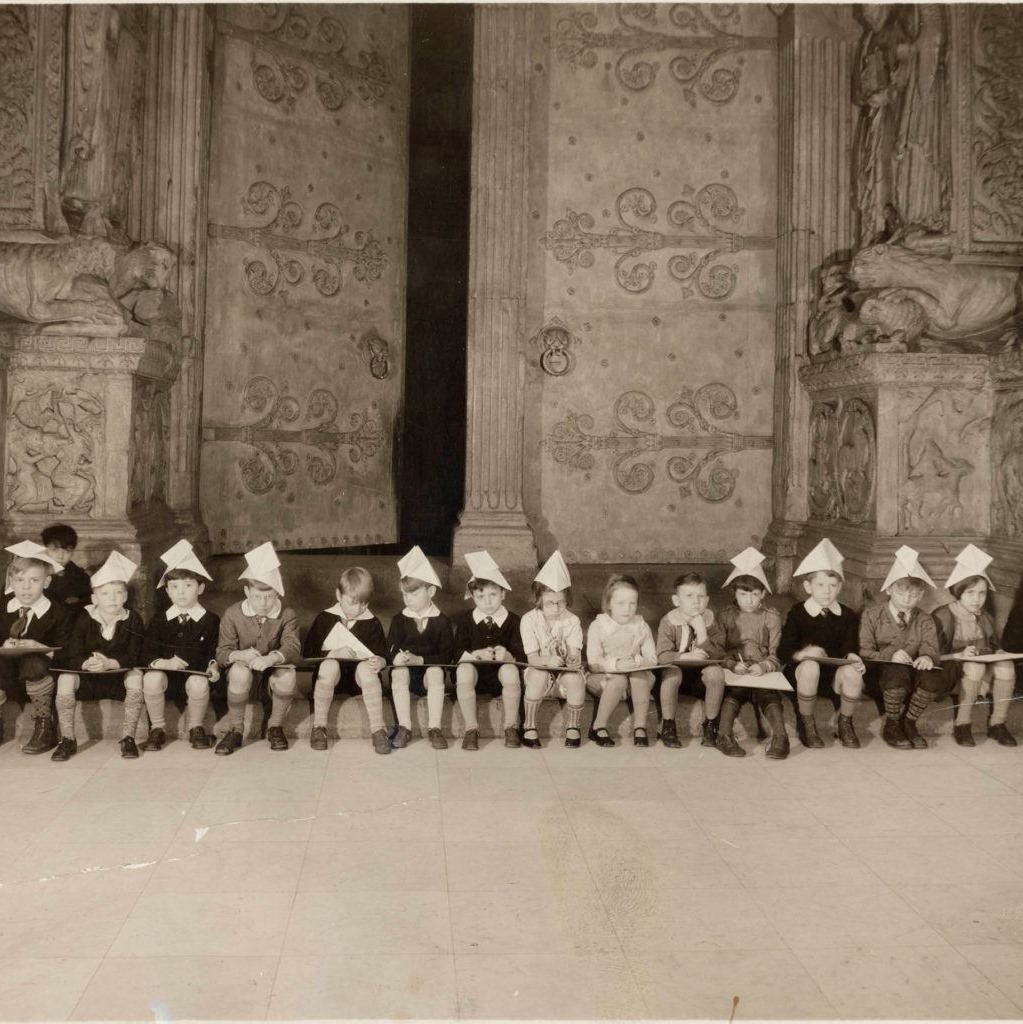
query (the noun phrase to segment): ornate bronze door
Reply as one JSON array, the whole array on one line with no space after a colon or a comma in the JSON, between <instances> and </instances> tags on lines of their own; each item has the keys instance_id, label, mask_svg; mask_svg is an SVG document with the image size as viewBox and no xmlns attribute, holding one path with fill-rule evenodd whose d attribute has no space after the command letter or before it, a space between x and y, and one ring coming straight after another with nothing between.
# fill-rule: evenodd
<instances>
[{"instance_id":1,"label":"ornate bronze door","mask_svg":"<svg viewBox=\"0 0 1023 1024\"><path fill-rule=\"evenodd\" d=\"M267 538L284 549L374 544L396 540L397 520L392 451L402 389L405 313L408 80L408 15L405 6L245 5L218 8L209 202L208 302L204 371L200 501L214 552L239 552Z\"/></svg>"}]
</instances>

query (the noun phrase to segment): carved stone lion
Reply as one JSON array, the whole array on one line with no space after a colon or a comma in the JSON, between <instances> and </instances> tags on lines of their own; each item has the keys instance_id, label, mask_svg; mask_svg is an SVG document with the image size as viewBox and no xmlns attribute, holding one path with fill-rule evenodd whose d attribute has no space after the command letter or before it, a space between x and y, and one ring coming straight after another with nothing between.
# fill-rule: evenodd
<instances>
[{"instance_id":1,"label":"carved stone lion","mask_svg":"<svg viewBox=\"0 0 1023 1024\"><path fill-rule=\"evenodd\" d=\"M84 325L126 327L132 319L130 310L119 300L128 295L150 290L165 291L176 259L169 249L156 243L141 243L126 252L99 238L74 238L66 241L51 242L0 241L0 313L14 320L39 324L72 323Z\"/></svg>"}]
</instances>

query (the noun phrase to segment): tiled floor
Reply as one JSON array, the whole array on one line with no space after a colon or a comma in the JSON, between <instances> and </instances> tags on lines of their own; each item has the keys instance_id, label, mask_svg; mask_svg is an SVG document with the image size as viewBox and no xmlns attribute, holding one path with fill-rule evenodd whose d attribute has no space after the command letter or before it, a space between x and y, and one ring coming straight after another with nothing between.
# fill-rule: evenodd
<instances>
[{"instance_id":1,"label":"tiled floor","mask_svg":"<svg viewBox=\"0 0 1023 1024\"><path fill-rule=\"evenodd\" d=\"M298 741L288 753L273 754L257 741L229 759L193 751L179 741L136 762L122 762L112 741L89 744L68 766L23 756L11 741L0 747L0 1012L1 1019L364 1018L729 1018L780 1018L1018 1018L1023 1012L1023 754L984 742L970 752L941 736L928 752L891 751L874 737L860 752L795 750L788 762L767 762L761 750L739 762L696 746L677 751L654 748L507 750L492 740L477 754L434 751L422 740L385 760L364 741L342 741L324 756Z\"/></svg>"}]
</instances>

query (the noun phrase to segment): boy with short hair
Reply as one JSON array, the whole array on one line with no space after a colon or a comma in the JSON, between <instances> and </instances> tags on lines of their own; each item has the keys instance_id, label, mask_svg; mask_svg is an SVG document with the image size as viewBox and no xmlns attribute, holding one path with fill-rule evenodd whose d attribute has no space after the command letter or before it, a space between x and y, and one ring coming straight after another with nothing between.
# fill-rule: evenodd
<instances>
[{"instance_id":1,"label":"boy with short hair","mask_svg":"<svg viewBox=\"0 0 1023 1024\"><path fill-rule=\"evenodd\" d=\"M898 549L893 564L881 589L888 599L873 603L862 613L859 631L860 654L867 659L893 663L872 665L868 671L868 681L878 683L884 700L885 716L882 737L888 745L901 749L926 749L928 745L917 729L917 720L935 698L948 691L946 675L939 666L939 640L934 618L917 607L933 582L921 565L917 551L905 545Z\"/></svg>"},{"instance_id":2,"label":"boy with short hair","mask_svg":"<svg viewBox=\"0 0 1023 1024\"><path fill-rule=\"evenodd\" d=\"M62 738L50 758L61 763L77 753L74 723L81 672L88 672L92 683L124 689L124 720L120 748L122 757L132 759L139 757L135 737L143 703L141 660L144 625L138 613L127 607L128 583L139 567L117 551L112 551L103 565L91 578L92 601L82 609L74 623L66 649L56 656L63 670L57 680L56 707ZM125 668L131 670L123 674L112 671Z\"/></svg>"},{"instance_id":3,"label":"boy with short hair","mask_svg":"<svg viewBox=\"0 0 1023 1024\"><path fill-rule=\"evenodd\" d=\"M143 677L143 692L150 723L150 733L141 750L160 751L166 742L165 721L165 696L168 685L167 671L188 672L185 684L190 745L195 749L209 749L211 741L202 724L209 701L209 683L220 678L216 652L220 618L198 603L207 581L212 579L194 553L190 543L183 539L160 556L166 567L157 587L165 587L172 604L164 611L157 611L148 624L142 652L143 664L149 666Z\"/></svg>"},{"instance_id":4,"label":"boy with short hair","mask_svg":"<svg viewBox=\"0 0 1023 1024\"><path fill-rule=\"evenodd\" d=\"M781 667L777 654L782 628L781 616L775 609L764 606L763 601L770 588L762 566L765 556L751 546L730 560L734 567L723 586L733 585L734 603L721 612L718 618L723 634L723 668L739 676L760 677L768 673L779 672ZM733 737L733 725L744 703L752 701L771 727L771 741L766 752L768 758L785 759L790 751L779 690L730 685L726 688L716 743L718 749L728 756L745 756L745 751Z\"/></svg>"},{"instance_id":5,"label":"boy with short hair","mask_svg":"<svg viewBox=\"0 0 1023 1024\"><path fill-rule=\"evenodd\" d=\"M297 616L292 609L283 607L284 588L279 560L271 542L265 542L245 554L246 566L239 578L244 582L245 599L229 607L220 620L218 641L215 655L217 663L227 672L228 728L215 748L215 755L228 756L243 745L245 708L255 680L268 686L272 703L266 735L271 750L287 750L289 744L282 728L296 688L295 663L301 654Z\"/></svg>"},{"instance_id":6,"label":"boy with short hair","mask_svg":"<svg viewBox=\"0 0 1023 1024\"><path fill-rule=\"evenodd\" d=\"M77 547L78 539L77 533L71 526L61 523L56 523L45 528L41 534L42 542L51 558L63 566L64 570L51 577L46 593L49 598L67 607L77 609L90 603L92 590L89 574L72 560Z\"/></svg>"},{"instance_id":7,"label":"boy with short hair","mask_svg":"<svg viewBox=\"0 0 1023 1024\"><path fill-rule=\"evenodd\" d=\"M711 665L704 668L680 667L676 664L680 657L703 659L718 658L723 654L721 629L708 605L709 599L705 579L699 573L689 572L678 575L673 584L672 603L675 607L661 618L658 628L656 646L658 663L673 665L662 672L660 688L661 716L660 737L665 747L680 748L675 719L680 688L683 684L687 693L703 700L705 715L702 732L701 746L713 746L716 742L719 715L724 694L724 673L718 665Z\"/></svg>"},{"instance_id":8,"label":"boy with short hair","mask_svg":"<svg viewBox=\"0 0 1023 1024\"><path fill-rule=\"evenodd\" d=\"M858 652L858 620L856 614L837 600L844 581L842 568L843 556L828 539L824 537L797 567L793 577L801 580L807 600L790 608L784 624L778 650L778 656L797 691L797 735L806 748L823 748L824 744L817 729L814 711L821 682L831 685L841 702L837 722L837 735L843 747L859 749L860 743L854 729L852 717L856 704L862 695L865 666ZM824 665L809 659L823 657L848 659L852 664L837 666Z\"/></svg>"},{"instance_id":9,"label":"boy with short hair","mask_svg":"<svg viewBox=\"0 0 1023 1024\"><path fill-rule=\"evenodd\" d=\"M303 655L307 658L327 656L318 667L314 684L314 720L310 743L313 750L328 750L327 724L330 705L339 687L350 689L353 684L361 690L370 725L373 749L380 755L391 753L391 742L384 723L381 672L386 665L387 642L382 625L368 607L374 591L373 576L363 567L350 567L342 572L335 592L337 603L317 615L305 640ZM351 663L353 659L360 659L356 665ZM335 659L348 659L345 664Z\"/></svg>"},{"instance_id":10,"label":"boy with short hair","mask_svg":"<svg viewBox=\"0 0 1023 1024\"><path fill-rule=\"evenodd\" d=\"M460 615L455 622L455 656L460 663L455 670L457 699L466 726L461 749L475 751L479 749L479 732L476 695L480 690L492 696L501 695L504 715L504 746L514 748L521 746L518 724L518 713L522 687L519 669L513 662L525 662L520 633L520 617L504 606L505 595L512 589L493 559L486 550L464 554L471 573L465 595L466 599L472 598L475 608ZM471 662L493 662L493 665L478 665Z\"/></svg>"},{"instance_id":11,"label":"boy with short hair","mask_svg":"<svg viewBox=\"0 0 1023 1024\"><path fill-rule=\"evenodd\" d=\"M41 754L58 744L53 713L54 679L52 673L52 655L48 653L33 653L33 648L66 646L72 623L71 615L61 604L46 597L44 591L52 575L62 571L63 566L49 555L46 548L31 541L24 541L5 548L15 556L8 569L8 585L14 595L4 604L0 620L0 634L5 648L24 649L24 656L0 661L0 710L7 699L5 688L18 681L23 685L33 708L34 725L32 737L21 747L24 754Z\"/></svg>"},{"instance_id":12,"label":"boy with short hair","mask_svg":"<svg viewBox=\"0 0 1023 1024\"><path fill-rule=\"evenodd\" d=\"M455 642L451 621L432 602L440 581L426 556L417 545L398 562L404 609L392 618L387 637L388 651L393 667L391 677L393 699L398 722L392 742L395 749L406 746L411 736L411 694L426 695L428 708L428 737L434 749L446 749L448 745L441 728L445 685L445 670L441 666L453 663Z\"/></svg>"}]
</instances>

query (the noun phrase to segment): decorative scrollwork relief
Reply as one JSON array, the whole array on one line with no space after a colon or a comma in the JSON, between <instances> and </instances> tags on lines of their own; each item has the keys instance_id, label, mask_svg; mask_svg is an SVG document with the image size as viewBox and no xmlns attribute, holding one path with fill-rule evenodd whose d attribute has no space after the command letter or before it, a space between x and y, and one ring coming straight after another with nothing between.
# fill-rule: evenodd
<instances>
[{"instance_id":1,"label":"decorative scrollwork relief","mask_svg":"<svg viewBox=\"0 0 1023 1024\"><path fill-rule=\"evenodd\" d=\"M66 376L28 371L15 375L9 384L9 413L6 450L7 461L6 510L10 512L90 515L95 510L97 485L96 466L102 464L105 410L98 380L84 375Z\"/></svg>"},{"instance_id":2,"label":"decorative scrollwork relief","mask_svg":"<svg viewBox=\"0 0 1023 1024\"><path fill-rule=\"evenodd\" d=\"M253 494L261 495L282 484L281 477L294 475L304 463L306 479L317 487L327 485L338 475L338 451L346 446L349 461L355 465L372 458L380 448L383 436L381 424L368 413L356 411L349 415L349 430L339 430L337 423L340 412L336 396L327 388L315 388L304 401L289 393L288 383L280 384L264 376L255 376L246 383L241 400L242 413L259 417L245 426L207 426L202 433L205 442L241 442L254 450L240 457L238 464L244 486Z\"/></svg>"},{"instance_id":3,"label":"decorative scrollwork relief","mask_svg":"<svg viewBox=\"0 0 1023 1024\"><path fill-rule=\"evenodd\" d=\"M569 411L565 419L558 423L541 443L557 462L588 474L596 465L595 452L612 452L611 469L615 485L628 494L640 494L650 489L655 479L654 465L643 457L653 453L686 450L686 454L670 455L665 466L668 478L679 487L680 495L714 503L723 502L733 495L739 471L725 463L722 457L749 449L772 449L774 442L773 436L740 434L724 431L713 422L737 416L737 398L727 385L713 382L698 389L684 388L677 399L669 405L664 415L673 433L661 434L645 428L655 420L656 403L646 392L628 391L619 396L612 409L616 428L605 434L593 434L594 417Z\"/></svg>"},{"instance_id":4,"label":"decorative scrollwork relief","mask_svg":"<svg viewBox=\"0 0 1023 1024\"><path fill-rule=\"evenodd\" d=\"M554 33L555 51L559 59L576 68L594 69L600 63L599 50L614 58L614 78L622 88L635 92L646 90L655 84L662 64L648 58L658 53L667 56L670 80L682 89L682 96L693 107L699 98L720 106L733 101L738 93L746 51L775 49L775 38L748 36L729 30L741 22L739 4L671 4L636 3L614 5L615 25L609 30L600 30L601 18L593 12L575 13L558 21ZM663 14L668 24L660 21Z\"/></svg>"},{"instance_id":5,"label":"decorative scrollwork relief","mask_svg":"<svg viewBox=\"0 0 1023 1024\"><path fill-rule=\"evenodd\" d=\"M579 345L580 341L558 317L553 317L536 336L531 339L531 344L538 345L541 349L539 360L540 368L548 375L558 377L567 375L574 369L576 358L572 349Z\"/></svg>"},{"instance_id":6,"label":"decorative scrollwork relief","mask_svg":"<svg viewBox=\"0 0 1023 1024\"><path fill-rule=\"evenodd\" d=\"M1023 241L1023 12L1012 5L991 4L976 7L973 79L973 216L975 235L998 241Z\"/></svg>"},{"instance_id":7,"label":"decorative scrollwork relief","mask_svg":"<svg viewBox=\"0 0 1023 1024\"><path fill-rule=\"evenodd\" d=\"M374 105L384 98L392 84L391 74L377 51L359 49L357 62L350 60L346 52L348 33L343 23L332 15L318 12L315 7L287 4L264 4L236 8L226 7L221 15L220 28L224 33L248 42L253 47L250 63L255 89L264 100L291 113L299 96L312 92L326 110L337 111L355 96L367 104Z\"/></svg>"},{"instance_id":8,"label":"decorative scrollwork relief","mask_svg":"<svg viewBox=\"0 0 1023 1024\"><path fill-rule=\"evenodd\" d=\"M770 249L775 245L773 236L741 236L723 226L740 220L746 214L733 189L722 183L711 183L698 191L687 185L682 198L671 203L666 212L668 223L677 230L669 234L655 229L658 205L653 193L642 187L631 187L616 197L615 210L620 224L603 233L594 231L595 219L591 214L568 210L540 240L541 246L572 271L593 267L597 249L617 255L613 270L616 283L626 291L637 295L648 291L654 282L658 265L655 260L643 261L643 254L672 249L688 250L668 257L668 275L680 285L683 299L697 295L705 299L724 300L734 293L738 279L738 264L717 262L722 256L745 250Z\"/></svg>"},{"instance_id":9,"label":"decorative scrollwork relief","mask_svg":"<svg viewBox=\"0 0 1023 1024\"><path fill-rule=\"evenodd\" d=\"M815 403L811 411L808 478L808 499L811 516L818 519L861 523L873 517L877 451L873 411L866 400L855 398L836 399Z\"/></svg>"},{"instance_id":10,"label":"decorative scrollwork relief","mask_svg":"<svg viewBox=\"0 0 1023 1024\"><path fill-rule=\"evenodd\" d=\"M1013 539L1023 538L1023 398L1012 392L1000 394L997 398L991 436L992 464L994 472L994 529L999 535Z\"/></svg>"},{"instance_id":11,"label":"decorative scrollwork relief","mask_svg":"<svg viewBox=\"0 0 1023 1024\"><path fill-rule=\"evenodd\" d=\"M243 210L265 222L259 227L209 224L209 236L243 241L267 251L270 257L253 257L245 260L245 275L248 286L255 294L287 297L289 288L302 284L308 274L316 291L325 297L333 297L342 289L346 271L360 283L377 282L388 264L388 256L371 231L355 230L348 245L344 240L350 229L339 206L331 202L320 203L313 212L311 236L304 238L295 233L304 226L305 212L303 206L292 198L290 188L265 181L254 181L242 197Z\"/></svg>"}]
</instances>

